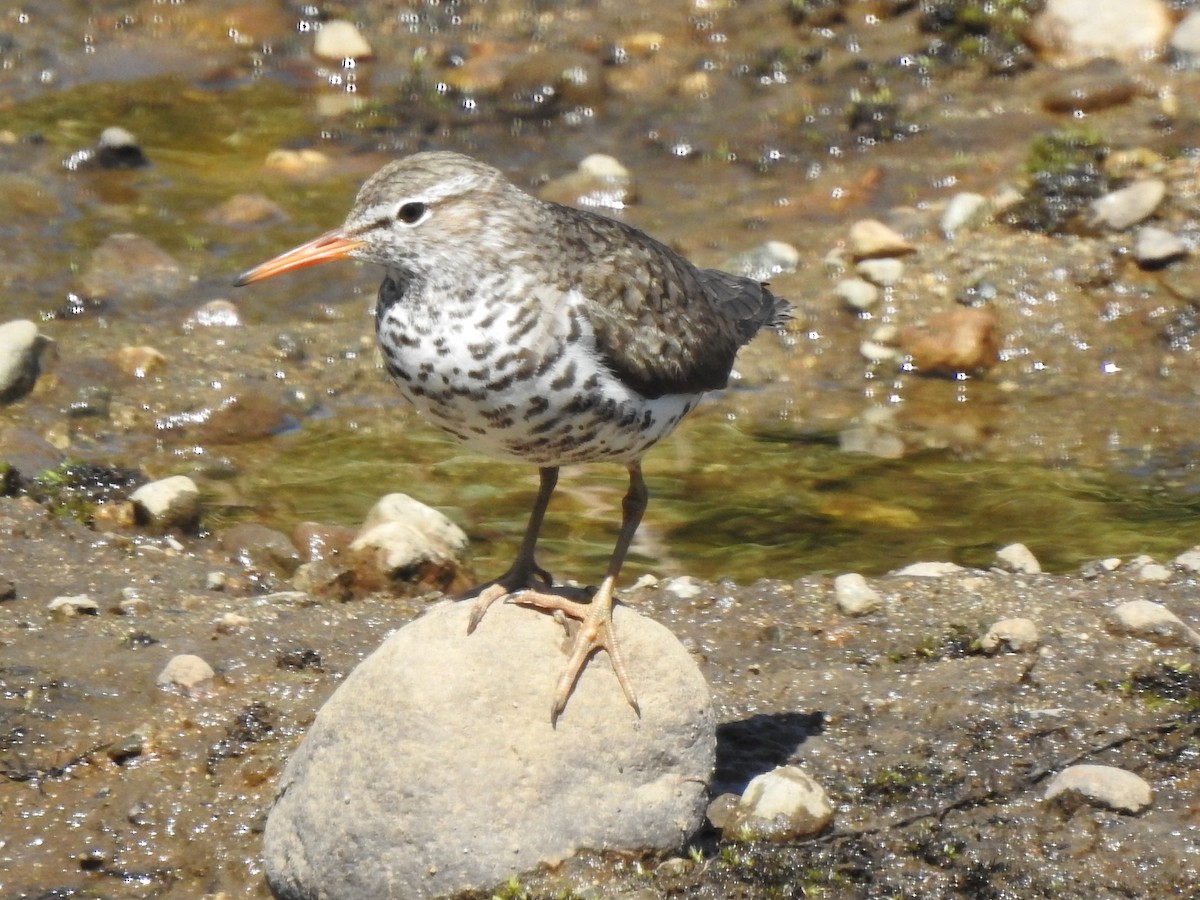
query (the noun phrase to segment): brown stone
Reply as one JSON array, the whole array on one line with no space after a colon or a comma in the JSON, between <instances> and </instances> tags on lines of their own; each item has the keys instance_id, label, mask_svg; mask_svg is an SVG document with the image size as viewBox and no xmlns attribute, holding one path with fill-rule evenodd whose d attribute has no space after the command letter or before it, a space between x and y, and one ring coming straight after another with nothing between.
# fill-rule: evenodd
<instances>
[{"instance_id":1,"label":"brown stone","mask_svg":"<svg viewBox=\"0 0 1200 900\"><path fill-rule=\"evenodd\" d=\"M988 310L959 307L929 316L920 324L900 328L899 339L903 352L910 357L916 370L923 374L948 375L989 370L998 360L1001 340L998 318Z\"/></svg>"}]
</instances>

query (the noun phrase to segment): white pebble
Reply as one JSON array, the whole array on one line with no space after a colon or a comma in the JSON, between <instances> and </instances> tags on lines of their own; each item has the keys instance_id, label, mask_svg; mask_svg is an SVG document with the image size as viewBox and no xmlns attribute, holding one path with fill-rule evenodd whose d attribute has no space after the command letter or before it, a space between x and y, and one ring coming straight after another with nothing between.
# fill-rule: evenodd
<instances>
[{"instance_id":1,"label":"white pebble","mask_svg":"<svg viewBox=\"0 0 1200 900\"><path fill-rule=\"evenodd\" d=\"M1010 572L1021 574L1036 574L1042 572L1040 564L1032 552L1023 543L1014 543L996 551L996 566Z\"/></svg>"},{"instance_id":2,"label":"white pebble","mask_svg":"<svg viewBox=\"0 0 1200 900\"><path fill-rule=\"evenodd\" d=\"M96 615L100 609L97 602L84 593L80 595L65 595L56 597L49 602L48 608L51 612L58 613L66 617L74 617L80 615Z\"/></svg>"},{"instance_id":3,"label":"white pebble","mask_svg":"<svg viewBox=\"0 0 1200 900\"><path fill-rule=\"evenodd\" d=\"M1037 648L1039 640L1038 630L1034 622L1027 618L1015 617L997 621L980 640L980 648L987 653L993 653L1004 647L1015 653L1030 651Z\"/></svg>"},{"instance_id":4,"label":"white pebble","mask_svg":"<svg viewBox=\"0 0 1200 900\"><path fill-rule=\"evenodd\" d=\"M1153 793L1149 784L1136 774L1116 767L1097 765L1075 765L1065 769L1054 777L1047 787L1044 799L1049 800L1059 798L1061 802L1075 800L1132 814L1140 813L1149 807L1153 800Z\"/></svg>"},{"instance_id":5,"label":"white pebble","mask_svg":"<svg viewBox=\"0 0 1200 900\"><path fill-rule=\"evenodd\" d=\"M215 672L207 662L198 656L190 654L180 654L171 658L155 680L159 686L193 696L205 691L215 676Z\"/></svg>"},{"instance_id":6,"label":"white pebble","mask_svg":"<svg viewBox=\"0 0 1200 900\"><path fill-rule=\"evenodd\" d=\"M840 611L849 616L860 616L865 615L879 608L882 604L882 599L878 593L870 587L863 576L857 573L846 573L836 577L834 581L835 601Z\"/></svg>"},{"instance_id":7,"label":"white pebble","mask_svg":"<svg viewBox=\"0 0 1200 900\"><path fill-rule=\"evenodd\" d=\"M1165 606L1148 600L1133 600L1121 604L1113 611L1113 624L1117 631L1152 640L1168 645L1189 644L1194 647L1200 647L1200 634L1191 628Z\"/></svg>"}]
</instances>

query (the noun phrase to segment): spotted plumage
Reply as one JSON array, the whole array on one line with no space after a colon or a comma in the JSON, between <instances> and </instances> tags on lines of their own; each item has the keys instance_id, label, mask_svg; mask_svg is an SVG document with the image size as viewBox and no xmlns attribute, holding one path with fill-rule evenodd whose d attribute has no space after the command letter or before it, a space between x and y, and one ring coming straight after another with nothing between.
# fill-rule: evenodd
<instances>
[{"instance_id":1,"label":"spotted plumage","mask_svg":"<svg viewBox=\"0 0 1200 900\"><path fill-rule=\"evenodd\" d=\"M553 703L556 718L590 653L600 646L609 652L622 687L633 708L638 708L611 625L612 589L647 500L639 459L657 442L672 431L706 391L725 387L738 349L764 327L780 324L790 308L756 281L717 271L699 269L669 248L617 220L539 200L515 187L496 169L458 153L422 153L388 164L364 184L344 225L241 276L239 285L318 262L347 257L376 262L386 269L376 304L376 334L387 370L408 400L436 425L480 452L538 465L542 485L518 557L508 572L476 591L472 630L493 601L511 595L516 602L565 611L583 622ZM537 535L561 465L601 461L625 463L631 475L620 534L604 581L586 608L553 592L549 575L533 561Z\"/></svg>"}]
</instances>

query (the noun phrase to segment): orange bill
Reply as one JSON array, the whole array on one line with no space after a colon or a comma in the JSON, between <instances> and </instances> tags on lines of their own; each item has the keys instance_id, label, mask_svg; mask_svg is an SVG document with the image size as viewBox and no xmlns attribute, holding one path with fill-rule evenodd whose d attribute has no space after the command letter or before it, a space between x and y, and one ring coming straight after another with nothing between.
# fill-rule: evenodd
<instances>
[{"instance_id":1,"label":"orange bill","mask_svg":"<svg viewBox=\"0 0 1200 900\"><path fill-rule=\"evenodd\" d=\"M334 229L302 245L288 251L249 270L238 277L234 282L234 286L242 286L284 273L329 261L349 258L350 253L362 244L361 240L346 238L339 229Z\"/></svg>"}]
</instances>

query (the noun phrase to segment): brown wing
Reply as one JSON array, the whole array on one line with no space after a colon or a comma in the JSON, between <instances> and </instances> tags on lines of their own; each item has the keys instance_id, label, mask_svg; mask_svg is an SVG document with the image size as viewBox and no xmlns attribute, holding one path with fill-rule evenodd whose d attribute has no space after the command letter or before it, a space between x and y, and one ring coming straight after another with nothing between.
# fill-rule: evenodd
<instances>
[{"instance_id":1,"label":"brown wing","mask_svg":"<svg viewBox=\"0 0 1200 900\"><path fill-rule=\"evenodd\" d=\"M601 353L616 376L644 396L652 398L671 393L693 393L725 387L738 349L766 325L778 324L791 306L775 297L758 281L714 270L700 270L666 246L631 227L605 217L552 207L566 264L565 276L589 299L588 314Z\"/></svg>"}]
</instances>

